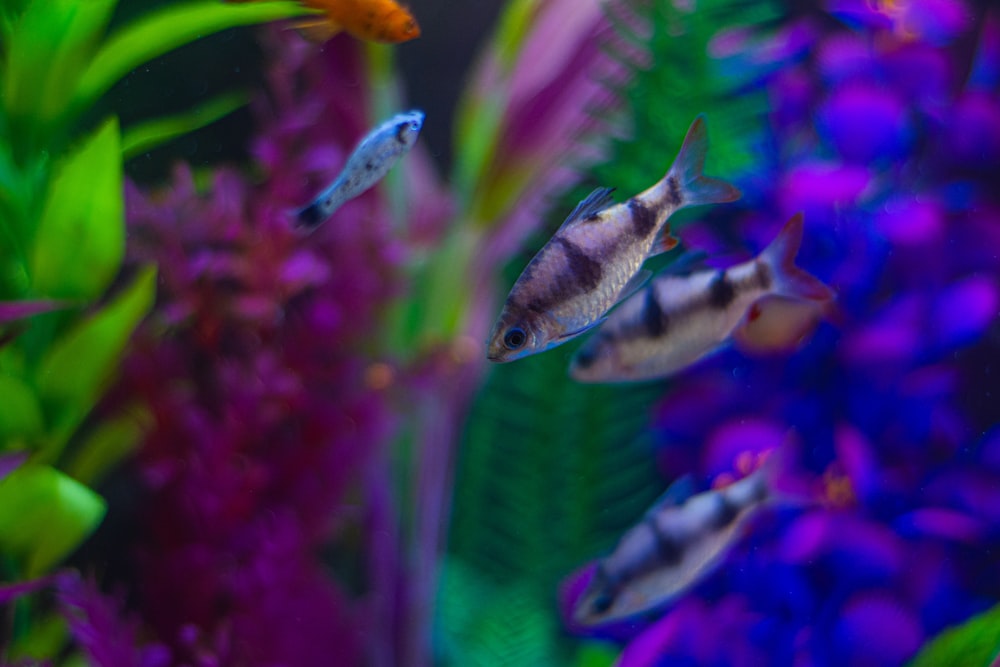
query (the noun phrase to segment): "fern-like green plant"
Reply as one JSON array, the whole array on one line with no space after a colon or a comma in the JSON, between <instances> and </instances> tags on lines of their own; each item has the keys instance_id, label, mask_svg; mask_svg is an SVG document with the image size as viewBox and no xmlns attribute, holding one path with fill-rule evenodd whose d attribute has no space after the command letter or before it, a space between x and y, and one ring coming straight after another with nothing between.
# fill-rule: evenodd
<instances>
[{"instance_id":1,"label":"fern-like green plant","mask_svg":"<svg viewBox=\"0 0 1000 667\"><path fill-rule=\"evenodd\" d=\"M566 374L572 345L493 369L473 406L459 455L448 562L441 591L440 639L449 647L447 664L463 664L472 655L517 656L524 652L558 658L557 664L603 660L604 653L590 650L575 657L577 646L557 631L558 622L546 621L538 632L511 632L508 609L488 598L477 605L485 585L519 595L525 616L555 618L557 582L571 570L606 552L627 527L636 521L666 484L655 471L648 425L650 408L662 393L662 384L602 387L575 384ZM690 122L700 112L708 113L711 139L707 172L732 178L753 161L752 145L761 134L766 99L708 55L709 42L721 29L762 24L778 17L771 4L715 0L698 4L697 11L681 11L673 2L627 2L634 17L612 21L623 40L650 52L653 61L645 68L624 57L632 77L616 91L626 102L629 137L612 141L609 159L589 170L581 184L559 199L546 229L540 231L531 246L537 249L554 230L566 212L595 185L613 186L626 195L643 190L658 179L668 167ZM509 286L530 256L528 252L511 264L504 286ZM547 649L538 644L546 632ZM491 664L522 664L501 660ZM633 30L637 22L648 30Z\"/></svg>"}]
</instances>

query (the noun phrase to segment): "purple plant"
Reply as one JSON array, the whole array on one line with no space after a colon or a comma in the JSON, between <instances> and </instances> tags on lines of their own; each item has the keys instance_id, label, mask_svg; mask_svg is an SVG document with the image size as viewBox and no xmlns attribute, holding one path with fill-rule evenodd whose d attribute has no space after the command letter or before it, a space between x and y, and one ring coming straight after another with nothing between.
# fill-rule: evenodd
<instances>
[{"instance_id":1,"label":"purple plant","mask_svg":"<svg viewBox=\"0 0 1000 667\"><path fill-rule=\"evenodd\" d=\"M661 436L660 462L668 478L695 471L706 484L728 471L741 453L776 446L793 427L807 479L839 500L828 508L779 510L759 519L722 568L656 618L608 629L606 633L627 643L618 664L630 667L673 664L901 665L929 636L1000 599L1000 583L991 554L1000 541L1000 481L995 434L996 414L987 423L973 424L962 405L980 390L959 362L995 322L1000 311L1000 272L990 240L997 239L997 167L1000 163L1000 73L995 65L1000 33L996 15L978 15L961 3L887 3L881 12L870 3L841 2L829 9L848 26L820 15L803 18L764 41L737 34L747 67L765 65L764 82L772 99L770 149L744 190L753 207L733 221L755 249L762 248L787 217L800 210L806 211L806 239L801 262L838 290L837 310L804 347L788 358L750 358L728 351L682 376L663 400L656 426ZM693 246L719 252L733 230L696 227L681 234ZM979 50L963 63L955 43L977 33ZM566 605L578 594L586 573L568 583Z\"/></svg>"},{"instance_id":2,"label":"purple plant","mask_svg":"<svg viewBox=\"0 0 1000 667\"><path fill-rule=\"evenodd\" d=\"M364 485L385 467L385 446L396 423L378 377L360 351L369 346L384 304L399 291L400 242L390 232L390 215L373 190L346 204L322 230L306 239L292 232L286 215L328 181L367 128L367 94L355 84L366 76L359 46L347 38L333 40L319 53L295 36L275 32L268 45L278 56L268 74L269 94L254 104L262 127L253 148L263 175L256 186L234 171L218 170L206 188L199 188L189 169L180 165L166 194L147 194L132 186L127 193L131 261L154 261L162 267L158 308L137 338L117 395L145 401L155 420L136 463L148 493L138 557L139 612L173 664L220 665L228 664L297 665L360 664L376 643L392 640L374 629L382 596L391 596L396 564L380 570L391 544L376 549L359 594L348 593L329 572L320 553L358 554L370 496L379 494L379 484ZM411 199L428 227L447 205L436 188L426 188Z\"/></svg>"}]
</instances>

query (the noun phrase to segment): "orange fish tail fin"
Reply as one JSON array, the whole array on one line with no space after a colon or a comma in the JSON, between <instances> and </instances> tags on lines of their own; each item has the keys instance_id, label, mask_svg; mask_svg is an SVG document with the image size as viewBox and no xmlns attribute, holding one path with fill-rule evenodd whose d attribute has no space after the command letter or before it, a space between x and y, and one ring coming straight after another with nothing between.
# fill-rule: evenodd
<instances>
[{"instance_id":1,"label":"orange fish tail fin","mask_svg":"<svg viewBox=\"0 0 1000 667\"><path fill-rule=\"evenodd\" d=\"M826 302L834 298L834 291L818 279L795 265L795 260L803 237L803 215L799 212L789 220L775 239L761 254L759 259L770 269L773 281L773 293L797 299Z\"/></svg>"},{"instance_id":2,"label":"orange fish tail fin","mask_svg":"<svg viewBox=\"0 0 1000 667\"><path fill-rule=\"evenodd\" d=\"M703 171L708 145L705 116L701 114L695 120L690 127L677 157L661 183L666 187L665 197L679 207L731 202L740 198L742 194L738 188L723 180L704 176Z\"/></svg>"}]
</instances>

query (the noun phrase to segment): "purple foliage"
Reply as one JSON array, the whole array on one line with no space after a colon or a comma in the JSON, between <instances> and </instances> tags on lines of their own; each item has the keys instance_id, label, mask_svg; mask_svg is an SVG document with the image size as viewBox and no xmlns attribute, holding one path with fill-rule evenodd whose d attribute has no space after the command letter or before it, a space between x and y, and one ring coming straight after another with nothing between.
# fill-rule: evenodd
<instances>
[{"instance_id":1,"label":"purple foliage","mask_svg":"<svg viewBox=\"0 0 1000 667\"><path fill-rule=\"evenodd\" d=\"M997 262L1000 155L1000 72L992 61L1000 48L998 16L975 17L962 2L932 3L831 2L829 9L847 25L806 19L785 28L762 46L745 43L748 68L782 54L786 65L761 73L772 103L769 143L779 158L763 162L750 181L774 186L747 196L765 208L736 215L740 235L761 246L793 212L806 210L806 235L800 263L838 289L837 311L804 348L783 359L754 359L730 351L707 361L680 378L659 409L660 462L668 478L694 471L707 483L724 475L741 453L776 446L791 426L797 436L804 482L827 501L824 507L777 511L759 519L725 565L676 604L651 617L603 633L626 644L619 665L630 667L676 664L898 665L913 655L927 637L1000 599L994 554L1000 546L1000 460L995 429L997 409L974 421L965 404L991 388L977 385L990 371L974 372L965 361L980 347L996 355L996 342L985 336L1000 316L1000 266ZM726 234L699 228L691 236L711 249L725 248ZM789 48L790 34L825 25L808 48ZM979 53L964 63L953 42L979 38ZM587 576L578 574L569 581L563 603L569 606Z\"/></svg>"},{"instance_id":2,"label":"purple foliage","mask_svg":"<svg viewBox=\"0 0 1000 667\"><path fill-rule=\"evenodd\" d=\"M116 396L144 400L156 420L138 456L137 469L148 492L138 556L139 612L164 654L162 665L354 665L384 637L372 632L371 621L396 567L376 542L370 571L349 577L364 589L349 595L320 554L356 556L368 520L361 507L378 486L358 483L380 465L394 422L381 382L373 381L363 350L369 346L383 305L399 291L400 235L390 234L390 214L373 190L345 204L323 228L307 238L292 231L288 213L330 181L367 128L369 115L362 50L355 41L338 37L319 51L291 33L275 31L268 45L276 57L268 75L269 93L254 104L261 126L253 149L263 176L255 185L235 171L217 170L208 186L199 187L188 167L178 167L168 190L150 194L130 185L127 206L131 263L156 262L161 269L157 310L138 333ZM416 244L434 235L450 205L419 153L412 168L410 233ZM75 634L104 635L106 620L99 606L78 624ZM119 649L96 644L87 650L101 665L125 664L96 657Z\"/></svg>"}]
</instances>

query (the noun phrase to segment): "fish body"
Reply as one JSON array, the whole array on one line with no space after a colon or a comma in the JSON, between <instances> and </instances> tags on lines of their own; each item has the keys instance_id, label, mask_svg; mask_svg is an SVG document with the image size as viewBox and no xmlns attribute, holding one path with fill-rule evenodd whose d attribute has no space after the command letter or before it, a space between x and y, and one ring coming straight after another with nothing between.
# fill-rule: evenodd
<instances>
[{"instance_id":1,"label":"fish body","mask_svg":"<svg viewBox=\"0 0 1000 667\"><path fill-rule=\"evenodd\" d=\"M669 236L668 218L678 209L689 206L733 201L741 196L739 190L724 181L703 176L702 172L707 146L704 116L699 116L693 123L674 163L662 179L650 188L620 204L611 204L611 189L599 188L578 205L550 240L531 261L513 286L487 342L487 356L491 361L504 362L543 351L574 338L599 323L611 307L634 292L645 279L638 271L647 258L673 246L677 241Z\"/></svg>"},{"instance_id":2,"label":"fish body","mask_svg":"<svg viewBox=\"0 0 1000 667\"><path fill-rule=\"evenodd\" d=\"M359 144L352 153L337 178L308 205L298 210L295 215L295 226L314 229L331 216L342 204L366 191L379 181L400 158L412 148L419 134L424 118L423 111L414 110L398 114L372 130Z\"/></svg>"},{"instance_id":3,"label":"fish body","mask_svg":"<svg viewBox=\"0 0 1000 667\"><path fill-rule=\"evenodd\" d=\"M711 490L683 499L669 498L669 502L659 501L646 514L643 519L624 534L611 554L600 560L590 582L573 609L573 620L580 625L591 626L617 621L651 610L676 598L701 581L742 535L741 529L760 507L773 498L770 483L770 459L750 475L723 488Z\"/></svg>"},{"instance_id":4,"label":"fish body","mask_svg":"<svg viewBox=\"0 0 1000 667\"><path fill-rule=\"evenodd\" d=\"M322 20L318 21L313 20L302 24L310 29L306 35L317 41L325 41L341 30L345 31L358 39L382 43L401 43L418 37L421 33L416 20L407 8L394 0L302 0L305 6L319 10L323 13Z\"/></svg>"},{"instance_id":5,"label":"fish body","mask_svg":"<svg viewBox=\"0 0 1000 667\"><path fill-rule=\"evenodd\" d=\"M779 347L778 334L783 333L790 343L802 335L802 325L786 314L788 325L784 332L767 317L758 321L772 326L767 330L753 328L767 306L766 297L783 297L810 302L809 307L832 300L833 292L817 279L793 265L801 241L803 224L801 214L791 219L768 248L753 260L724 269L696 271L688 275L661 275L615 310L594 336L575 353L570 366L570 376L581 382L620 382L664 378L683 369L723 346L736 334L768 336L771 347ZM815 311L809 310L811 320Z\"/></svg>"}]
</instances>

